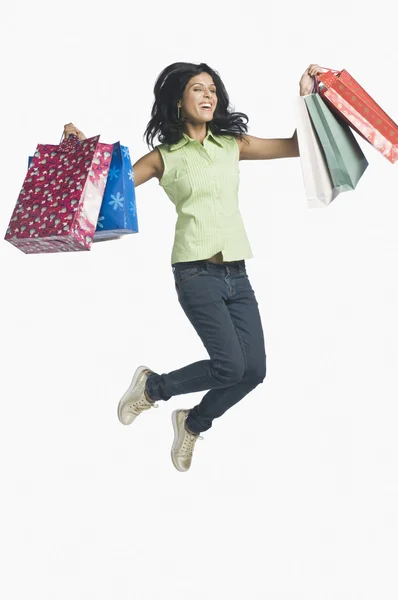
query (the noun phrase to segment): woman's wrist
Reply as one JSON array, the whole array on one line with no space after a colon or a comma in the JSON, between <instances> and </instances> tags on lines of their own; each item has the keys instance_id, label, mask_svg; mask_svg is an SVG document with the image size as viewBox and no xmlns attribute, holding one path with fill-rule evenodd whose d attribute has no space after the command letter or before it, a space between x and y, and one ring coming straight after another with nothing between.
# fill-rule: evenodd
<instances>
[{"instance_id":1,"label":"woman's wrist","mask_svg":"<svg viewBox=\"0 0 398 600\"><path fill-rule=\"evenodd\" d=\"M300 86L300 96L304 96L308 95L312 93L312 88L310 91L308 88L304 88Z\"/></svg>"}]
</instances>

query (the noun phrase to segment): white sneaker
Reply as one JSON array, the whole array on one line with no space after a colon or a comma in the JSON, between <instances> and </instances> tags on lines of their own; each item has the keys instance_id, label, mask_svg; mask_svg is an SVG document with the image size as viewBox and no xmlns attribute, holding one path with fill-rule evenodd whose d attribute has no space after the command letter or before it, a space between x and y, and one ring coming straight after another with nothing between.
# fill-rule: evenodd
<instances>
[{"instance_id":1,"label":"white sneaker","mask_svg":"<svg viewBox=\"0 0 398 600\"><path fill-rule=\"evenodd\" d=\"M131 424L142 412L151 408L158 408L158 404L151 402L146 398L145 391L145 386L149 375L153 373L147 366L139 366L136 370L131 384L121 399L118 406L118 417L120 422L125 425Z\"/></svg>"},{"instance_id":2,"label":"white sneaker","mask_svg":"<svg viewBox=\"0 0 398 600\"><path fill-rule=\"evenodd\" d=\"M181 472L187 471L191 465L193 452L195 444L198 439L202 440L204 438L198 434L194 434L188 431L185 427L185 422L187 415L188 417L189 410L175 410L172 414L172 420L174 431L174 439L171 452L172 461L176 469Z\"/></svg>"}]
</instances>

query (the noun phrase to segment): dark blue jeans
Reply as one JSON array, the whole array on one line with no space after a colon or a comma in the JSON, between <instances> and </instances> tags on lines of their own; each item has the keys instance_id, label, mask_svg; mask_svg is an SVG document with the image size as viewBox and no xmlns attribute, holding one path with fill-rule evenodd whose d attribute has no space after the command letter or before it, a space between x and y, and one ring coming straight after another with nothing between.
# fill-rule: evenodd
<instances>
[{"instance_id":1,"label":"dark blue jeans","mask_svg":"<svg viewBox=\"0 0 398 600\"><path fill-rule=\"evenodd\" d=\"M173 266L175 286L180 304L202 341L211 359L202 360L166 374L153 374L147 379L146 392L152 400L167 400L177 395L208 390L199 404L190 411L187 420L187 427L196 434L210 429L214 419L222 415L263 381L266 375L266 359L263 330L257 301L246 272L245 260L221 264L204 261L177 263Z\"/></svg>"}]
</instances>

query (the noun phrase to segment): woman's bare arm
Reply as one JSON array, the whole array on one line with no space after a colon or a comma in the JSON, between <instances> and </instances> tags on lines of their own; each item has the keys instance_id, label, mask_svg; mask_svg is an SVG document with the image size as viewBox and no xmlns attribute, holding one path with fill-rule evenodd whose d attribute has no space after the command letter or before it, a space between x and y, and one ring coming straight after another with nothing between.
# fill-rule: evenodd
<instances>
[{"instance_id":1,"label":"woman's bare arm","mask_svg":"<svg viewBox=\"0 0 398 600\"><path fill-rule=\"evenodd\" d=\"M261 160L282 158L295 157L299 157L299 149L297 141L297 133L295 132L291 138L281 139L268 139L260 138L248 135L243 135L243 140L237 139L238 145L240 149L240 156L239 160Z\"/></svg>"},{"instance_id":2,"label":"woman's bare arm","mask_svg":"<svg viewBox=\"0 0 398 600\"><path fill-rule=\"evenodd\" d=\"M163 174L164 168L163 161L160 152L155 148L154 150L143 156L133 165L134 181L135 188L148 181L154 177L156 177L160 180ZM72 122L64 126L64 136L67 138L72 135L76 136L81 140L87 139L83 132L78 129Z\"/></svg>"},{"instance_id":3,"label":"woman's bare arm","mask_svg":"<svg viewBox=\"0 0 398 600\"><path fill-rule=\"evenodd\" d=\"M144 156L143 156L133 165L134 179L135 188L151 179L151 178L156 177L160 180L162 176L164 168L163 161L159 152L156 148Z\"/></svg>"}]
</instances>

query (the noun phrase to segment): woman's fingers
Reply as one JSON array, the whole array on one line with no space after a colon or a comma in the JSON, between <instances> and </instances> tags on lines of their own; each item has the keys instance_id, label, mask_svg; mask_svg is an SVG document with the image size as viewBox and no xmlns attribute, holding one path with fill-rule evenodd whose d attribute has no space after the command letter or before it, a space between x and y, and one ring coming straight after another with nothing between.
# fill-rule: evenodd
<instances>
[{"instance_id":1,"label":"woman's fingers","mask_svg":"<svg viewBox=\"0 0 398 600\"><path fill-rule=\"evenodd\" d=\"M302 78L308 77L313 77L319 74L320 73L326 72L327 70L322 68L317 64L310 64L308 68L305 71L302 76Z\"/></svg>"},{"instance_id":2,"label":"woman's fingers","mask_svg":"<svg viewBox=\"0 0 398 600\"><path fill-rule=\"evenodd\" d=\"M77 136L80 141L82 141L86 139L86 137L83 132L82 132L79 130L77 130Z\"/></svg>"},{"instance_id":3,"label":"woman's fingers","mask_svg":"<svg viewBox=\"0 0 398 600\"><path fill-rule=\"evenodd\" d=\"M83 140L86 139L84 133L79 130L73 123L69 123L64 126L64 137L67 138L72 135L76 136L79 140Z\"/></svg>"},{"instance_id":4,"label":"woman's fingers","mask_svg":"<svg viewBox=\"0 0 398 600\"><path fill-rule=\"evenodd\" d=\"M70 123L64 126L64 137L67 138L72 135L76 135L76 127L71 123Z\"/></svg>"},{"instance_id":5,"label":"woman's fingers","mask_svg":"<svg viewBox=\"0 0 398 600\"><path fill-rule=\"evenodd\" d=\"M318 75L318 74L327 72L327 69L325 69L316 64L312 65L311 66L311 72L312 76Z\"/></svg>"},{"instance_id":6,"label":"woman's fingers","mask_svg":"<svg viewBox=\"0 0 398 600\"><path fill-rule=\"evenodd\" d=\"M314 76L320 72L322 72L322 70L320 66L316 64L311 64L306 70L303 75L305 75Z\"/></svg>"}]
</instances>

